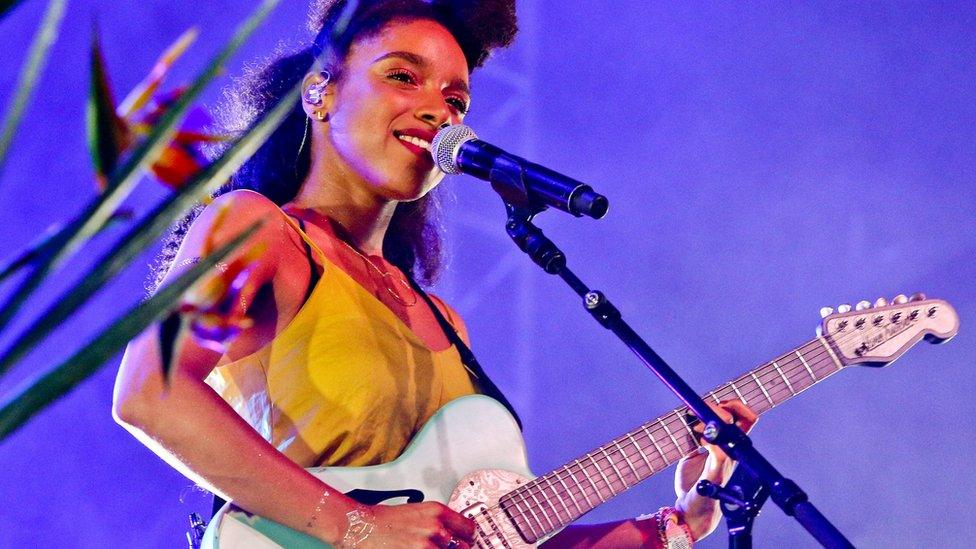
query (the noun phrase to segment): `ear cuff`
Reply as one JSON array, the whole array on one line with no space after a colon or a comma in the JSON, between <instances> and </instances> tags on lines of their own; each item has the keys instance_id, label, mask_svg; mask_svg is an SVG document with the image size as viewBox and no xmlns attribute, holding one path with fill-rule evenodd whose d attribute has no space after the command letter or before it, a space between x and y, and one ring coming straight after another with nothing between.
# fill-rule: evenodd
<instances>
[{"instance_id":1,"label":"ear cuff","mask_svg":"<svg viewBox=\"0 0 976 549\"><path fill-rule=\"evenodd\" d=\"M326 94L326 89L331 79L331 74L327 71L321 71L319 74L322 79L321 81L309 85L303 94L303 101L308 104L317 107L323 105L323 98Z\"/></svg>"}]
</instances>

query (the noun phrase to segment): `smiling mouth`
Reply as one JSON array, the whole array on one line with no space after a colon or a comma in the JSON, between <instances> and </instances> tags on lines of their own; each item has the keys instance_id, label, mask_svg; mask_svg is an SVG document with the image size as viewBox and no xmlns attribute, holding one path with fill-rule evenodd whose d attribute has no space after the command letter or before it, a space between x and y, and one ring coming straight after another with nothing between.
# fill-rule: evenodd
<instances>
[{"instance_id":1,"label":"smiling mouth","mask_svg":"<svg viewBox=\"0 0 976 549\"><path fill-rule=\"evenodd\" d=\"M405 135L396 131L395 136L402 141L409 143L415 146L423 149L429 152L431 146L429 141L413 136Z\"/></svg>"}]
</instances>

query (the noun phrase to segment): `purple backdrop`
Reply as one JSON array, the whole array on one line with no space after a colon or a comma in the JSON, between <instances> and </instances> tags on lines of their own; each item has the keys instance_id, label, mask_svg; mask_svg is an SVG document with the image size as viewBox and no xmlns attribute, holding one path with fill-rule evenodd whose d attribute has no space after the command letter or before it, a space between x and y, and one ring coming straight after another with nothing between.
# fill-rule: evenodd
<instances>
[{"instance_id":1,"label":"purple backdrop","mask_svg":"<svg viewBox=\"0 0 976 549\"><path fill-rule=\"evenodd\" d=\"M821 306L918 291L953 302L963 320L961 335L944 347L919 346L887 370L850 369L763 417L753 437L772 461L807 490L815 504L859 546L964 546L974 532L972 456L976 447L963 414L971 413L974 294L976 123L975 11L971 3L773 2L731 5L539 0L520 4L523 31L516 46L474 79L476 100L470 122L485 138L590 183L611 197L611 215L599 222L546 213L539 224L561 243L583 280L608 292L631 322L697 389L707 390L811 338ZM626 350L584 314L570 292L514 254L502 231L503 209L484 184L466 178L451 182L449 220L453 268L439 290L464 313L483 361L522 411L532 469L541 474L672 408L676 401ZM206 498L113 423L109 413L115 362L0 446L0 545L170 547L182 543L185 514L206 509ZM157 55L188 26L200 26L201 37L170 82L186 82L252 9L237 2L144 2L124 4L77 0L69 3L66 22L0 183L5 257L16 252L50 224L74 214L94 193L83 122L91 17L100 23L115 91L121 96L144 75ZM0 384L4 393L81 345L126 305L141 298L148 254ZM0 24L4 38L0 98L5 109L45 3L29 0ZM301 40L305 7L295 2L280 7L232 64L230 75L273 49L280 38ZM633 516L672 502L671 469L592 513L588 521ZM759 546L815 545L771 503L755 529ZM96 255L91 251L72 261L61 280L44 288L48 301ZM142 212L164 192L148 180L131 201ZM724 526L701 546L723 547ZM117 228L95 242L96 252L121 233ZM214 86L206 101L219 99L220 86Z\"/></svg>"}]
</instances>

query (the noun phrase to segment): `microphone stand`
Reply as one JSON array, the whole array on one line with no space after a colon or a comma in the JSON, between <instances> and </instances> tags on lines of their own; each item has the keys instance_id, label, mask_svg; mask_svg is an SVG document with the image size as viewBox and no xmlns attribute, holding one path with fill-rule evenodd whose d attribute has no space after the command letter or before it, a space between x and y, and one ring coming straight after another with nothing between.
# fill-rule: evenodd
<instances>
[{"instance_id":1,"label":"microphone stand","mask_svg":"<svg viewBox=\"0 0 976 549\"><path fill-rule=\"evenodd\" d=\"M564 253L532 223L533 217L544 210L546 206L531 201L524 182L500 170L492 170L490 180L494 189L502 196L508 215L506 231L519 248L547 273L559 276L582 298L585 309L603 326L612 332L673 392L687 405L704 424L703 436L708 442L720 446L730 457L739 462L738 471L745 471L739 477L748 476L766 490L778 506L789 516L793 517L823 546L831 548L853 548L852 544L816 509L796 483L780 474L755 448L747 435L735 425L725 423L681 377L623 320L619 311L601 291L589 289L567 266ZM740 498L733 498L757 514L761 501L749 505ZM730 537L733 527L740 532L739 523L730 523ZM753 515L748 520L747 535L751 529Z\"/></svg>"},{"instance_id":2,"label":"microphone stand","mask_svg":"<svg viewBox=\"0 0 976 549\"><path fill-rule=\"evenodd\" d=\"M700 495L718 500L723 514L726 520L730 549L752 549L752 528L754 520L769 496L765 486L743 468L736 468L725 487L714 484L707 480L699 481L696 488Z\"/></svg>"}]
</instances>

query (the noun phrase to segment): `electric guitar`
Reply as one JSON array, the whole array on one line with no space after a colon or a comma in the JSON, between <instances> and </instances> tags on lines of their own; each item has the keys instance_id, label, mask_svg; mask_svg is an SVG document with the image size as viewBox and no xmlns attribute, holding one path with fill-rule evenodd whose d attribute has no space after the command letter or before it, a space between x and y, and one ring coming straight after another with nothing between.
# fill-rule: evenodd
<instances>
[{"instance_id":1,"label":"electric guitar","mask_svg":"<svg viewBox=\"0 0 976 549\"><path fill-rule=\"evenodd\" d=\"M517 424L504 407L488 397L477 395L452 400L430 419L399 458L388 464L355 468L313 468L308 471L364 504L395 504L437 500L477 522L476 548L522 548L535 546L597 506L697 450L701 443L692 428L699 420L682 406L543 476L533 478L528 466L523 440ZM934 343L944 343L957 333L959 320L955 311L946 301L899 296L892 304L872 307L864 301L855 309L825 315L816 338L706 394L705 398L717 402L738 398L760 415L850 365L887 366L922 338ZM306 535L228 504L212 520L204 536L204 548L322 547L326 545Z\"/></svg>"}]
</instances>

